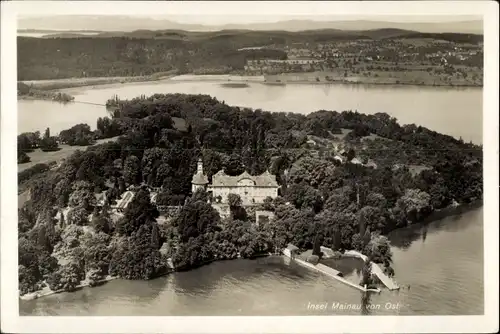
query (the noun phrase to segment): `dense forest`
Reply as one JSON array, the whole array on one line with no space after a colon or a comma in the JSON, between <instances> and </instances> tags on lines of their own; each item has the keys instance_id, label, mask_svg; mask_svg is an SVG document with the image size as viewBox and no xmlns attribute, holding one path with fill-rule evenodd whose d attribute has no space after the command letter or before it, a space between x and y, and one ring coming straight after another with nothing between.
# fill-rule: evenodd
<instances>
[{"instance_id":1,"label":"dense forest","mask_svg":"<svg viewBox=\"0 0 500 334\"><path fill-rule=\"evenodd\" d=\"M117 141L88 147L85 151L77 151L55 169L35 165L39 176L30 186L30 198L19 210L19 280L21 293L37 290L45 281L50 288L72 290L82 279L97 280L109 274L131 279L149 279L165 273L169 257L178 269L189 269L218 259L249 258L281 248L290 242L303 249L312 249L321 244L337 250L357 249L390 268L391 255L386 232L422 221L434 211L458 204L465 204L482 199L482 147L414 125L401 126L387 114L366 115L355 112L318 111L308 115L269 112L232 107L207 95L157 94L125 101L115 98L107 103L114 108L113 117L98 119L94 138L119 137ZM279 198L266 200L261 209L274 211L275 219L256 227L253 208L243 208L237 195L230 199L230 217L224 220L208 202L206 192L191 193L191 179L201 156L209 179L220 169L233 176L245 171L255 175L267 170L276 175L281 188ZM139 187L134 198L122 216L114 214L109 206L131 185ZM179 205L181 210L164 221L156 220L160 214L150 199L150 189L160 189L155 205ZM72 138L85 138L91 134L85 125L79 125L61 134L72 145L86 144ZM340 163L335 156L342 150L346 152L347 163ZM104 205L97 205L96 193L107 194ZM354 159L374 161L376 165L354 163ZM28 134L19 137L25 138L22 147L31 145ZM23 177L28 178L36 172L27 169ZM313 138L318 144L312 148L307 138ZM426 166L416 173L410 166Z\"/></svg>"},{"instance_id":2,"label":"dense forest","mask_svg":"<svg viewBox=\"0 0 500 334\"><path fill-rule=\"evenodd\" d=\"M286 53L278 50L253 50L237 51L238 43L234 43L223 38L219 39L215 38L205 43L188 41L176 38L168 39L136 38L123 37L101 38L62 38L50 39L28 38L18 37L18 80L58 79L62 78L83 77L142 76L175 70L180 74L201 71L219 73L243 68L248 59L286 59Z\"/></svg>"},{"instance_id":3,"label":"dense forest","mask_svg":"<svg viewBox=\"0 0 500 334\"><path fill-rule=\"evenodd\" d=\"M297 32L275 31L222 31L216 32L156 31L141 30L128 33L123 32L105 33L95 36L35 38L21 37L17 38L18 68L18 80L31 80L90 77L141 76L174 70L180 73L216 74L243 71L246 60L259 59L286 59L287 55L284 51L272 49L249 49L237 51L241 48L256 47L273 45L279 49L295 44L323 43L336 41L377 40L388 38L429 38L458 43L479 43L484 38L480 35L466 34L428 34L396 29L380 29L365 31L322 30Z\"/></svg>"}]
</instances>

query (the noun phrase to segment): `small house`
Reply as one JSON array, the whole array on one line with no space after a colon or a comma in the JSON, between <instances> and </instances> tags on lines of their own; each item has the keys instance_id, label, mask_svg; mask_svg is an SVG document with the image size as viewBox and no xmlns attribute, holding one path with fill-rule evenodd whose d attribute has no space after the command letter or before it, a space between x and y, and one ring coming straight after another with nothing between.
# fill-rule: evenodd
<instances>
[{"instance_id":1,"label":"small house","mask_svg":"<svg viewBox=\"0 0 500 334\"><path fill-rule=\"evenodd\" d=\"M333 159L341 163L342 163L344 162L344 158L341 156L339 155L335 155Z\"/></svg>"},{"instance_id":2,"label":"small house","mask_svg":"<svg viewBox=\"0 0 500 334\"><path fill-rule=\"evenodd\" d=\"M102 191L104 192L98 193L94 195L96 200L96 206L100 207L104 206L105 203L107 199L106 196L106 192Z\"/></svg>"}]
</instances>

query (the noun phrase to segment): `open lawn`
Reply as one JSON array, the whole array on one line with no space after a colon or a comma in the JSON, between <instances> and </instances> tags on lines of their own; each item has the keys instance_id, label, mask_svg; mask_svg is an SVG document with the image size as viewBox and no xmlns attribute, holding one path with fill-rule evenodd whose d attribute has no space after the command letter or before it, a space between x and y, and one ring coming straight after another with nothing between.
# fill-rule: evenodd
<instances>
[{"instance_id":1,"label":"open lawn","mask_svg":"<svg viewBox=\"0 0 500 334\"><path fill-rule=\"evenodd\" d=\"M179 131L183 131L183 132L187 131L187 127L186 120L182 118L176 117L172 117L172 119L174 122L174 127Z\"/></svg>"},{"instance_id":2,"label":"open lawn","mask_svg":"<svg viewBox=\"0 0 500 334\"><path fill-rule=\"evenodd\" d=\"M78 146L60 145L61 150L50 152L44 152L39 149L34 150L33 152L27 153L31 160L30 162L22 164L18 164L18 173L37 164L42 163L46 164L53 161L59 162L59 161L68 157L77 150L85 150L87 146ZM116 141L119 137L115 137L111 138L96 140L96 144L100 144L111 141Z\"/></svg>"}]
</instances>

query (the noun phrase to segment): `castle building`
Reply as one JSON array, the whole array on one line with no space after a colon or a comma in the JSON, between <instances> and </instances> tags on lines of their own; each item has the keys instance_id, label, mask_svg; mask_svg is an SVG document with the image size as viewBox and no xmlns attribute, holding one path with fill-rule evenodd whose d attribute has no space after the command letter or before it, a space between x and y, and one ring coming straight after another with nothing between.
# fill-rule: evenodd
<instances>
[{"instance_id":1,"label":"castle building","mask_svg":"<svg viewBox=\"0 0 500 334\"><path fill-rule=\"evenodd\" d=\"M236 194L241 197L243 205L263 204L265 197L277 198L278 194L278 190L279 186L276 179L276 176L271 174L267 171L260 175L253 176L246 172L236 176L231 176L226 174L221 170L212 176L212 183L208 185L208 178L203 172L203 165L201 159L198 162L197 173L193 176L192 183L192 190L193 192L199 189L205 189L207 192L211 192L213 200L217 203L228 204L228 194Z\"/></svg>"}]
</instances>

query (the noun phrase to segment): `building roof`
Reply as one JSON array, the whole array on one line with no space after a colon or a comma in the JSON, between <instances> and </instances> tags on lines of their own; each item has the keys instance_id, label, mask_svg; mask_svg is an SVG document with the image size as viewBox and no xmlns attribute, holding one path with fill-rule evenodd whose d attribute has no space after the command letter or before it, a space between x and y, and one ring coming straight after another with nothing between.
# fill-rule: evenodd
<instances>
[{"instance_id":1,"label":"building roof","mask_svg":"<svg viewBox=\"0 0 500 334\"><path fill-rule=\"evenodd\" d=\"M221 170L212 177L212 187L237 187L239 182L246 179L253 181L254 185L257 187L278 187L278 184L276 180L276 176L271 174L267 171L260 175L254 176L251 175L245 171L245 172L237 176L232 176L225 174L225 172Z\"/></svg>"},{"instance_id":2,"label":"building roof","mask_svg":"<svg viewBox=\"0 0 500 334\"><path fill-rule=\"evenodd\" d=\"M118 208L125 209L133 199L135 195L135 193L131 191L126 191L126 192L122 194L121 198L117 201L116 208Z\"/></svg>"},{"instance_id":3,"label":"building roof","mask_svg":"<svg viewBox=\"0 0 500 334\"><path fill-rule=\"evenodd\" d=\"M106 193L104 191L99 193L94 194L94 196L97 202L102 201L104 201L106 197Z\"/></svg>"},{"instance_id":4,"label":"building roof","mask_svg":"<svg viewBox=\"0 0 500 334\"><path fill-rule=\"evenodd\" d=\"M198 185L203 185L208 184L208 177L204 174L199 172L194 175L193 174L192 183Z\"/></svg>"},{"instance_id":5,"label":"building roof","mask_svg":"<svg viewBox=\"0 0 500 334\"><path fill-rule=\"evenodd\" d=\"M362 162L357 158L353 158L350 162L353 164L362 164Z\"/></svg>"}]
</instances>

